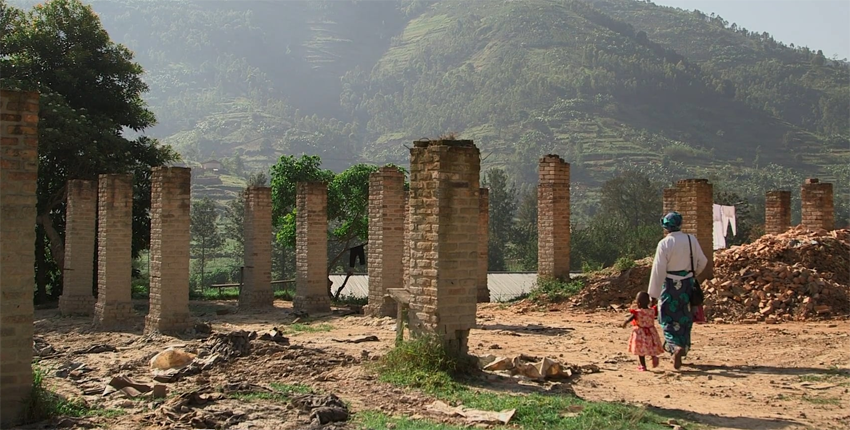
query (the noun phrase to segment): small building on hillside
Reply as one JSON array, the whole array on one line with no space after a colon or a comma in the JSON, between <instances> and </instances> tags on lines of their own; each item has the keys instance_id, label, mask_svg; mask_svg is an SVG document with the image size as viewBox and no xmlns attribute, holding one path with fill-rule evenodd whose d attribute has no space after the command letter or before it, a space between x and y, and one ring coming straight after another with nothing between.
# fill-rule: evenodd
<instances>
[{"instance_id":1,"label":"small building on hillside","mask_svg":"<svg viewBox=\"0 0 850 430\"><path fill-rule=\"evenodd\" d=\"M222 169L222 163L217 160L209 160L202 163L201 164L201 165L204 170L209 170L215 172L216 172Z\"/></svg>"}]
</instances>

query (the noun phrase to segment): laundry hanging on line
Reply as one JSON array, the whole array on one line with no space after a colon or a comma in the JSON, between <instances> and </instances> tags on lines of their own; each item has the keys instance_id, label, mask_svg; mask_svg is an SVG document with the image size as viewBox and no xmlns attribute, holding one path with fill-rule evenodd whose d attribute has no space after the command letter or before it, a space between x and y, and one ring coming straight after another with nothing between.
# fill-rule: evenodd
<instances>
[{"instance_id":1,"label":"laundry hanging on line","mask_svg":"<svg viewBox=\"0 0 850 430\"><path fill-rule=\"evenodd\" d=\"M735 206L725 206L713 204L713 248L714 250L726 248L726 241L725 236L731 223L733 237L737 233Z\"/></svg>"}]
</instances>

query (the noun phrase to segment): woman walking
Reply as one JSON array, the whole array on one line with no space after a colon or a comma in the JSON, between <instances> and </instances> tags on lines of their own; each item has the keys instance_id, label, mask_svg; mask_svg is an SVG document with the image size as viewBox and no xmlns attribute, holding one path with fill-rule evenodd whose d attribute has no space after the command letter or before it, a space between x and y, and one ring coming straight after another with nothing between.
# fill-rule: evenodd
<instances>
[{"instance_id":1,"label":"woman walking","mask_svg":"<svg viewBox=\"0 0 850 430\"><path fill-rule=\"evenodd\" d=\"M658 243L652 269L648 291L650 297L659 301L659 322L662 328L664 340L664 349L673 355L674 369L680 369L682 357L686 356L691 344L691 332L693 321L690 299L693 290L695 276L705 268L707 259L695 237L681 232L682 216L676 212L670 212L661 219L661 224L665 231L665 237Z\"/></svg>"}]
</instances>

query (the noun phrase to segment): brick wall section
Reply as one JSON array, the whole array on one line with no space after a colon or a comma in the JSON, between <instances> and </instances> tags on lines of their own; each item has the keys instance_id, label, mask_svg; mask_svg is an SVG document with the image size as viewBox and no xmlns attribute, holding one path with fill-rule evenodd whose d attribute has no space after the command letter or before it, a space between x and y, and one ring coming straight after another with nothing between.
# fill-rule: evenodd
<instances>
[{"instance_id":1,"label":"brick wall section","mask_svg":"<svg viewBox=\"0 0 850 430\"><path fill-rule=\"evenodd\" d=\"M403 253L402 261L403 271L403 287L409 290L410 282L410 213L409 198L410 194L408 190L404 195L404 221Z\"/></svg>"},{"instance_id":2,"label":"brick wall section","mask_svg":"<svg viewBox=\"0 0 850 430\"><path fill-rule=\"evenodd\" d=\"M442 337L448 351L466 354L469 330L476 325L476 310L478 267L478 233L480 153L471 140L452 141L417 141L411 150L410 209L410 290L412 298L410 305L410 328L415 333L435 333Z\"/></svg>"},{"instance_id":3,"label":"brick wall section","mask_svg":"<svg viewBox=\"0 0 850 430\"><path fill-rule=\"evenodd\" d=\"M659 216L659 220L668 213L671 212L676 211L677 203L676 188L669 188L663 190L663 213Z\"/></svg>"},{"instance_id":4,"label":"brick wall section","mask_svg":"<svg viewBox=\"0 0 850 430\"><path fill-rule=\"evenodd\" d=\"M404 272L403 265L405 208L404 174L394 167L386 166L370 175L369 192L369 230L367 259L369 285L369 303L364 309L364 314L379 317L396 315L396 306L394 301L385 297L389 288L404 288Z\"/></svg>"},{"instance_id":5,"label":"brick wall section","mask_svg":"<svg viewBox=\"0 0 850 430\"><path fill-rule=\"evenodd\" d=\"M779 234L788 230L791 225L791 191L769 191L766 193L765 206L765 234Z\"/></svg>"},{"instance_id":6,"label":"brick wall section","mask_svg":"<svg viewBox=\"0 0 850 430\"><path fill-rule=\"evenodd\" d=\"M822 183L816 178L806 179L801 188L801 224L811 229L816 229L835 230L833 187L831 183Z\"/></svg>"},{"instance_id":7,"label":"brick wall section","mask_svg":"<svg viewBox=\"0 0 850 430\"><path fill-rule=\"evenodd\" d=\"M104 329L109 329L127 326L133 313L131 297L132 243L132 214L133 178L132 174L101 174L98 180L98 297L95 307L94 324Z\"/></svg>"},{"instance_id":8,"label":"brick wall section","mask_svg":"<svg viewBox=\"0 0 850 430\"><path fill-rule=\"evenodd\" d=\"M150 255L150 309L146 319L145 332L180 333L192 327L192 321L188 307L189 293L190 231L191 169L178 167L157 167L152 170L151 189L151 232Z\"/></svg>"},{"instance_id":9,"label":"brick wall section","mask_svg":"<svg viewBox=\"0 0 850 430\"><path fill-rule=\"evenodd\" d=\"M95 246L95 236L97 228L97 181L69 180L67 186L66 221L65 236L63 282L63 292L59 300L59 310L64 315L93 315L95 300L93 294Z\"/></svg>"},{"instance_id":10,"label":"brick wall section","mask_svg":"<svg viewBox=\"0 0 850 430\"><path fill-rule=\"evenodd\" d=\"M296 295L293 300L293 309L313 313L321 313L330 312L330 299L328 295L327 248L328 221L327 216L327 183L321 182L299 182L297 186L296 205L297 209L296 226Z\"/></svg>"},{"instance_id":11,"label":"brick wall section","mask_svg":"<svg viewBox=\"0 0 850 430\"><path fill-rule=\"evenodd\" d=\"M0 362L0 423L4 429L19 423L25 402L30 394L32 382L33 302L34 256L36 213L36 195L38 160L38 144L37 135L39 104L38 93L0 90L0 239L0 297L0 348L2 355Z\"/></svg>"},{"instance_id":12,"label":"brick wall section","mask_svg":"<svg viewBox=\"0 0 850 430\"><path fill-rule=\"evenodd\" d=\"M244 242L244 276L239 298L239 309L249 309L258 310L269 309L273 307L274 295L271 284L272 250L272 212L271 187L249 187L244 193L245 209L243 222Z\"/></svg>"},{"instance_id":13,"label":"brick wall section","mask_svg":"<svg viewBox=\"0 0 850 430\"><path fill-rule=\"evenodd\" d=\"M478 270L477 303L488 303L490 300L490 292L488 286L488 252L489 230L489 189L485 188L479 188L479 195L478 232L479 237L478 252Z\"/></svg>"},{"instance_id":14,"label":"brick wall section","mask_svg":"<svg viewBox=\"0 0 850 430\"><path fill-rule=\"evenodd\" d=\"M711 279L713 274L713 185L706 179L685 179L677 182L676 201L677 210L683 217L682 231L693 235L697 238L702 249L708 260L706 268L700 275L700 279Z\"/></svg>"},{"instance_id":15,"label":"brick wall section","mask_svg":"<svg viewBox=\"0 0 850 430\"><path fill-rule=\"evenodd\" d=\"M570 165L557 155L549 154L540 159L539 166L538 201L538 277L565 280L569 280L570 251Z\"/></svg>"}]
</instances>

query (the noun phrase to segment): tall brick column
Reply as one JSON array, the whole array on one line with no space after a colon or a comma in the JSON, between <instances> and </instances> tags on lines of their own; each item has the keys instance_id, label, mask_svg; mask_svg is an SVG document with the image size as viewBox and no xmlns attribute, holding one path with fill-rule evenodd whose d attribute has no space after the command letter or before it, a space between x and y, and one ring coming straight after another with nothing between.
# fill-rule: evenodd
<instances>
[{"instance_id":1,"label":"tall brick column","mask_svg":"<svg viewBox=\"0 0 850 430\"><path fill-rule=\"evenodd\" d=\"M152 170L151 189L151 232L150 255L150 309L146 319L145 332L177 333L189 329L192 325L188 306L189 296L190 229L191 169L178 167L157 167Z\"/></svg>"},{"instance_id":2,"label":"tall brick column","mask_svg":"<svg viewBox=\"0 0 850 430\"><path fill-rule=\"evenodd\" d=\"M244 229L244 276L239 298L239 309L268 309L273 307L274 293L271 285L272 247L272 212L271 191L270 187L249 187L244 193L245 198Z\"/></svg>"},{"instance_id":3,"label":"tall brick column","mask_svg":"<svg viewBox=\"0 0 850 430\"><path fill-rule=\"evenodd\" d=\"M67 193L63 283L63 292L59 300L59 310L64 315L93 315L95 300L93 295L95 244L97 205L97 181L71 180L67 184Z\"/></svg>"},{"instance_id":4,"label":"tall brick column","mask_svg":"<svg viewBox=\"0 0 850 430\"><path fill-rule=\"evenodd\" d=\"M538 277L565 280L569 280L570 256L570 165L557 155L549 154L540 159L539 166L538 205Z\"/></svg>"},{"instance_id":5,"label":"tall brick column","mask_svg":"<svg viewBox=\"0 0 850 430\"><path fill-rule=\"evenodd\" d=\"M327 245L328 224L327 211L327 183L321 182L301 182L297 185L296 252L296 295L293 301L293 308L310 313L319 313L330 312L330 302L328 286L327 255L328 250Z\"/></svg>"},{"instance_id":6,"label":"tall brick column","mask_svg":"<svg viewBox=\"0 0 850 430\"><path fill-rule=\"evenodd\" d=\"M677 205L677 201L676 188L668 188L663 190L663 214L659 215L659 219L665 215L670 212L676 211Z\"/></svg>"},{"instance_id":7,"label":"tall brick column","mask_svg":"<svg viewBox=\"0 0 850 430\"><path fill-rule=\"evenodd\" d=\"M489 234L489 189L485 188L479 188L479 195L478 232L479 237L478 252L478 269L477 292L477 303L488 303L490 300L490 292L488 286L488 256Z\"/></svg>"},{"instance_id":8,"label":"tall brick column","mask_svg":"<svg viewBox=\"0 0 850 430\"><path fill-rule=\"evenodd\" d=\"M835 230L833 188L831 183L821 183L815 178L805 179L805 181L801 188L801 224L811 229L816 229Z\"/></svg>"},{"instance_id":9,"label":"tall brick column","mask_svg":"<svg viewBox=\"0 0 850 430\"><path fill-rule=\"evenodd\" d=\"M402 265L403 267L403 288L409 289L410 285L410 213L409 198L410 194L409 191L404 193L404 204L403 249Z\"/></svg>"},{"instance_id":10,"label":"tall brick column","mask_svg":"<svg viewBox=\"0 0 850 430\"><path fill-rule=\"evenodd\" d=\"M702 249L708 260L708 264L700 275L700 279L711 279L713 275L713 185L709 183L707 179L688 179L677 181L677 210L683 218L682 232L692 234L697 238Z\"/></svg>"},{"instance_id":11,"label":"tall brick column","mask_svg":"<svg viewBox=\"0 0 850 430\"><path fill-rule=\"evenodd\" d=\"M466 354L469 330L476 325L477 280L478 276L478 233L480 153L471 140L417 141L411 150L410 211L410 292L412 297L410 305L410 328L415 333L435 333L441 337L447 350L453 353Z\"/></svg>"},{"instance_id":12,"label":"tall brick column","mask_svg":"<svg viewBox=\"0 0 850 430\"><path fill-rule=\"evenodd\" d=\"M766 193L765 206L765 234L779 234L788 230L791 224L791 191L769 191Z\"/></svg>"},{"instance_id":13,"label":"tall brick column","mask_svg":"<svg viewBox=\"0 0 850 430\"><path fill-rule=\"evenodd\" d=\"M38 132L39 94L32 92L0 90L0 171L0 275L0 348L2 355L0 362L0 425L5 428L19 423L32 387L33 298L36 210L36 196L38 161Z\"/></svg>"},{"instance_id":14,"label":"tall brick column","mask_svg":"<svg viewBox=\"0 0 850 430\"><path fill-rule=\"evenodd\" d=\"M128 320L133 314L131 296L132 240L133 174L103 174L99 176L98 189L98 297L95 307L94 324L105 329L128 325Z\"/></svg>"},{"instance_id":15,"label":"tall brick column","mask_svg":"<svg viewBox=\"0 0 850 430\"><path fill-rule=\"evenodd\" d=\"M379 317L396 315L396 306L393 300L386 298L387 288L404 288L404 271L403 266L405 203L404 174L395 167L386 166L370 175L369 192L369 224L368 251L369 304L364 309L364 314Z\"/></svg>"}]
</instances>

